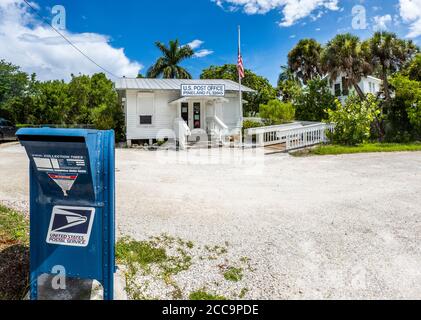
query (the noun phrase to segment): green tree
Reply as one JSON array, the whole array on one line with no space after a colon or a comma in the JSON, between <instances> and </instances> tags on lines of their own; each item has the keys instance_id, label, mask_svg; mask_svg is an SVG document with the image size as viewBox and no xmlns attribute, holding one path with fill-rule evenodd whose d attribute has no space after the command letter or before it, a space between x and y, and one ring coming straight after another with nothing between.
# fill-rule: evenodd
<instances>
[{"instance_id":1,"label":"green tree","mask_svg":"<svg viewBox=\"0 0 421 320\"><path fill-rule=\"evenodd\" d=\"M296 119L304 121L319 121L326 120L328 117L327 109L335 110L336 107L335 98L331 93L327 79L322 79L318 78L318 79L309 80L305 87L295 95L293 103L296 110Z\"/></svg>"},{"instance_id":2,"label":"green tree","mask_svg":"<svg viewBox=\"0 0 421 320\"><path fill-rule=\"evenodd\" d=\"M361 99L358 97L351 94L344 105L337 100L336 101L336 110L328 109L328 122L336 124L335 130L331 138L334 143L353 145L369 141L371 134L371 128L376 119L380 114L379 104L373 95L369 94L365 99Z\"/></svg>"},{"instance_id":3,"label":"green tree","mask_svg":"<svg viewBox=\"0 0 421 320\"><path fill-rule=\"evenodd\" d=\"M0 60L0 116L8 119L14 122L21 122L27 118L28 100L32 91L35 80L35 74L29 77L27 73L21 71L19 67L7 62L3 60Z\"/></svg>"},{"instance_id":4,"label":"green tree","mask_svg":"<svg viewBox=\"0 0 421 320\"><path fill-rule=\"evenodd\" d=\"M277 99L273 99L275 100L271 100L266 104L260 105L260 117L264 119L265 122L269 125L273 125L285 123L294 120L295 114L295 110L292 104L288 102L283 102Z\"/></svg>"},{"instance_id":5,"label":"green tree","mask_svg":"<svg viewBox=\"0 0 421 320\"><path fill-rule=\"evenodd\" d=\"M54 80L55 81L38 82L35 86L35 92L31 102L31 109L28 116L28 121L30 124L41 125L49 124L54 125L63 125L68 124L68 117L70 114L68 106L68 98L67 85L64 81Z\"/></svg>"},{"instance_id":6,"label":"green tree","mask_svg":"<svg viewBox=\"0 0 421 320\"><path fill-rule=\"evenodd\" d=\"M194 53L191 47L187 45L180 47L179 40L170 41L168 47L164 44L160 42L155 43L156 47L161 51L162 55L155 63L152 67L150 67L147 73L147 78L156 78L160 77L174 79L191 79L192 77L187 70L180 66L180 63L185 60L192 57Z\"/></svg>"},{"instance_id":7,"label":"green tree","mask_svg":"<svg viewBox=\"0 0 421 320\"><path fill-rule=\"evenodd\" d=\"M418 53L410 62L403 71L402 73L407 76L410 80L421 81L421 53Z\"/></svg>"},{"instance_id":8,"label":"green tree","mask_svg":"<svg viewBox=\"0 0 421 320\"><path fill-rule=\"evenodd\" d=\"M328 43L322 54L322 58L321 58L323 69L328 72L331 79L337 79L342 73L345 77L347 87L353 86L361 99L365 99L365 96L358 84L363 76L367 76L372 70L371 65L366 59L362 47L361 43L358 37L348 33L338 35L330 41Z\"/></svg>"},{"instance_id":9,"label":"green tree","mask_svg":"<svg viewBox=\"0 0 421 320\"><path fill-rule=\"evenodd\" d=\"M394 33L386 32L376 32L372 37L363 43L363 51L365 51L366 57L371 64L374 70L377 70L383 83L385 98L388 103L391 99L391 91L389 87L389 82L388 77L398 71L410 61L414 57L417 52L417 48L411 40L408 41L400 39Z\"/></svg>"},{"instance_id":10,"label":"green tree","mask_svg":"<svg viewBox=\"0 0 421 320\"><path fill-rule=\"evenodd\" d=\"M389 116L389 120L392 121L393 127L398 129L398 133L406 132L410 134L412 130L416 138L421 137L421 81L412 80L405 76L400 74L398 74L391 78L391 84L395 92L395 96L393 100ZM409 122L409 126L405 125Z\"/></svg>"},{"instance_id":11,"label":"green tree","mask_svg":"<svg viewBox=\"0 0 421 320\"><path fill-rule=\"evenodd\" d=\"M113 82L106 77L104 73L98 73L91 76L82 75L76 76L72 75L72 79L68 85L68 102L69 108L73 114L71 121L74 124L92 124L96 128L101 130L114 129L118 140L122 139L124 134L124 119L122 109L118 102L118 96L113 86Z\"/></svg>"},{"instance_id":12,"label":"green tree","mask_svg":"<svg viewBox=\"0 0 421 320\"><path fill-rule=\"evenodd\" d=\"M76 76L72 74L71 76L71 80L68 85L68 105L69 113L68 124L90 124L90 117L89 112L91 101L90 97L91 87L91 77L87 75L80 75Z\"/></svg>"},{"instance_id":13,"label":"green tree","mask_svg":"<svg viewBox=\"0 0 421 320\"><path fill-rule=\"evenodd\" d=\"M245 73L245 77L242 82L242 84L257 91L254 93L243 93L243 97L248 103L244 105L244 111L245 115L254 115L258 113L260 104L266 104L268 101L276 98L276 90L267 79L254 73L246 68ZM227 64L222 66L212 66L202 71L200 78L203 79L226 79L238 82L238 70L236 64Z\"/></svg>"},{"instance_id":14,"label":"green tree","mask_svg":"<svg viewBox=\"0 0 421 320\"><path fill-rule=\"evenodd\" d=\"M321 77L323 74L320 59L322 51L322 46L316 40L312 39L301 39L298 43L288 54L288 64L289 70L295 74L305 84L316 77Z\"/></svg>"},{"instance_id":15,"label":"green tree","mask_svg":"<svg viewBox=\"0 0 421 320\"><path fill-rule=\"evenodd\" d=\"M287 102L291 102L295 96L299 94L301 88L300 84L294 74L285 66L281 66L281 72L278 78L277 89L277 93L278 97L280 97L282 101Z\"/></svg>"}]
</instances>

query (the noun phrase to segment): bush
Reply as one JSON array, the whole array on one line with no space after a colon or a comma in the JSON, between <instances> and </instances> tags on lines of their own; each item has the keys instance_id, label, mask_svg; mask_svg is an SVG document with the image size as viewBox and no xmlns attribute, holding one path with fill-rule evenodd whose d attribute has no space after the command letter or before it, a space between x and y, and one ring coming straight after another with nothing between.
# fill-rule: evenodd
<instances>
[{"instance_id":1,"label":"bush","mask_svg":"<svg viewBox=\"0 0 421 320\"><path fill-rule=\"evenodd\" d=\"M262 127L263 125L262 123L255 121L249 120L245 120L243 123L243 129L246 130L252 128Z\"/></svg>"},{"instance_id":2,"label":"bush","mask_svg":"<svg viewBox=\"0 0 421 320\"><path fill-rule=\"evenodd\" d=\"M294 120L295 114L295 110L292 104L288 102L282 102L276 99L269 101L267 105L263 105L265 104L260 105L260 115L269 125L273 125L285 123Z\"/></svg>"},{"instance_id":3,"label":"bush","mask_svg":"<svg viewBox=\"0 0 421 320\"><path fill-rule=\"evenodd\" d=\"M335 97L332 95L326 79L315 79L313 80L309 80L306 87L296 93L294 97L294 106L296 110L296 118L303 121L320 121L328 119L327 109L333 110L336 108Z\"/></svg>"},{"instance_id":4,"label":"bush","mask_svg":"<svg viewBox=\"0 0 421 320\"><path fill-rule=\"evenodd\" d=\"M391 84L395 90L395 96L392 102L388 117L394 130L398 132L403 132L408 136L421 137L421 82L409 79L408 77L401 75L396 75L391 80Z\"/></svg>"},{"instance_id":5,"label":"bush","mask_svg":"<svg viewBox=\"0 0 421 320\"><path fill-rule=\"evenodd\" d=\"M361 100L358 96L352 95L348 98L345 104L343 105L336 99L336 110L328 109L329 120L327 121L336 125L335 132L330 136L334 143L349 145L354 145L365 142L368 142L370 138L371 127L372 125L380 114L380 109L378 103L373 95L369 94L365 100Z\"/></svg>"}]
</instances>

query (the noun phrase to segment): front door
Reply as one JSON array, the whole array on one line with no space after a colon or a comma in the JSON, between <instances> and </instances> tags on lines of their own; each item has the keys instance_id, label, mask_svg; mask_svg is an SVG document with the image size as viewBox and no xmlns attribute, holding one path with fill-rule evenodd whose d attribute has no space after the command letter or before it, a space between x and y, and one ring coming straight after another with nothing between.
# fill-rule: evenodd
<instances>
[{"instance_id":1,"label":"front door","mask_svg":"<svg viewBox=\"0 0 421 320\"><path fill-rule=\"evenodd\" d=\"M184 120L191 130L197 129L201 129L203 125L202 113L201 102L185 102L181 103L181 118Z\"/></svg>"}]
</instances>

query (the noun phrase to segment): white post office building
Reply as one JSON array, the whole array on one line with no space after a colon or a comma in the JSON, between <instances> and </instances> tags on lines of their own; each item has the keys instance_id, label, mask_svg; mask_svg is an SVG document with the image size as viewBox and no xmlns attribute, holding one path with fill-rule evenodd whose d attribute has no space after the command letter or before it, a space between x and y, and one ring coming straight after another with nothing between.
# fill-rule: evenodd
<instances>
[{"instance_id":1,"label":"white post office building","mask_svg":"<svg viewBox=\"0 0 421 320\"><path fill-rule=\"evenodd\" d=\"M168 79L137 79L121 78L115 83L115 87L118 92L124 108L127 140L129 147L134 142L152 142L157 140L172 139L178 142L180 148L184 149L190 143L198 141L212 141L222 143L227 141L240 140L243 117L243 105L240 106L239 84L229 80L190 80ZM250 88L242 86L242 92L254 92Z\"/></svg>"}]
</instances>

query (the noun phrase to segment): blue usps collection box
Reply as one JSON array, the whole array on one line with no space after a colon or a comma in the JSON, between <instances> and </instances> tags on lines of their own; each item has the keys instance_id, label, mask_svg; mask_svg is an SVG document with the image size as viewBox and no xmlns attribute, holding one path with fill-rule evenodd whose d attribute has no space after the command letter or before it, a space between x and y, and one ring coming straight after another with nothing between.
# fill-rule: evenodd
<instances>
[{"instance_id":1,"label":"blue usps collection box","mask_svg":"<svg viewBox=\"0 0 421 320\"><path fill-rule=\"evenodd\" d=\"M37 284L38 277L43 274L51 274L54 267L63 266L67 277L98 280L104 287L104 299L113 300L113 276L115 272L115 166L114 131L70 129L19 129L17 135L21 143L25 148L30 160L30 269L31 299L36 300L38 291Z\"/></svg>"}]
</instances>

